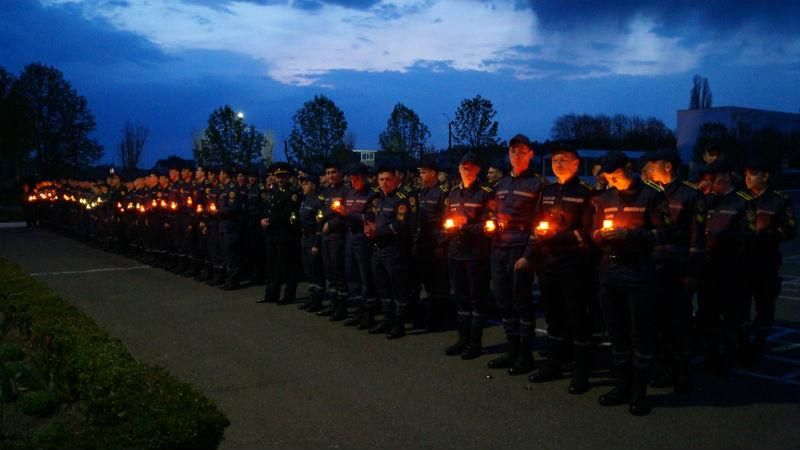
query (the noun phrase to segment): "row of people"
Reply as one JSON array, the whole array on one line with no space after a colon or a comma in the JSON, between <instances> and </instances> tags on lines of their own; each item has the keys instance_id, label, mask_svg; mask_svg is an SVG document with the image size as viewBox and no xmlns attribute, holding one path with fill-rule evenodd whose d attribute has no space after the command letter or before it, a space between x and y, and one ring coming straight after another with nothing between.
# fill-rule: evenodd
<instances>
[{"instance_id":1,"label":"row of people","mask_svg":"<svg viewBox=\"0 0 800 450\"><path fill-rule=\"evenodd\" d=\"M633 164L623 152L609 152L596 169L606 182L595 187L579 179L580 156L573 148L555 147L550 158L555 179L551 184L532 169L533 148L525 135L516 135L509 142L510 173L491 186L480 181L481 161L474 153L465 154L458 164L460 182L451 188L440 181L440 169L432 159L420 162L418 186L404 181L405 172L382 166L374 176L363 165L342 170L336 163L325 164L324 174L300 173L298 177L287 163L275 163L263 184L256 176L248 183L234 183L227 170L184 170L170 182L155 174L128 187L112 176L106 193L101 185L86 196L86 186L40 184L29 196L30 204L62 205L58 214L88 215L90 224L106 224L112 242L132 244L147 255L159 255L204 274L224 274L226 290L238 287L243 249L264 262L266 287L260 302L294 303L298 282L304 277L309 283L310 301L299 307L393 340L404 337L408 321L432 329L445 329L453 315L458 338L444 353L470 360L483 355L483 330L493 310L500 316L508 345L507 351L487 364L513 375L527 374L535 368L532 350L536 319L533 296L534 275L538 277L547 330L548 358L529 379L536 383L562 378L566 367L573 367L569 393L584 394L590 386L597 304L611 340L615 388L599 397L601 405L628 404L632 415L648 414L647 384L690 391L690 329L695 326L703 338L706 361L720 370L730 369L737 358L764 350L780 288L780 243L796 236L792 204L787 195L770 187L769 166L752 160L745 170L746 189L736 188L734 169L724 160L712 162L702 176L709 193L678 177L681 160L673 149L650 152L642 162L641 177L634 176ZM757 315L750 329L750 299L755 299ZM96 208L105 211L106 219L91 215ZM651 372L657 356L659 372Z\"/></svg>"}]
</instances>

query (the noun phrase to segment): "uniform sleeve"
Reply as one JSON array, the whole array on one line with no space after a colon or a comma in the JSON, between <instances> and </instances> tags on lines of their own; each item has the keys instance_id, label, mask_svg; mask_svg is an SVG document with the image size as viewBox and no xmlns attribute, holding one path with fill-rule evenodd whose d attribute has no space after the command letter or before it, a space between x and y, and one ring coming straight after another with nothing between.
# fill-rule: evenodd
<instances>
[{"instance_id":1,"label":"uniform sleeve","mask_svg":"<svg viewBox=\"0 0 800 450\"><path fill-rule=\"evenodd\" d=\"M797 229L793 207L791 199L787 194L781 192L780 197L781 202L779 211L777 211L778 216L778 232L781 241L788 241L794 239L797 234Z\"/></svg>"},{"instance_id":2,"label":"uniform sleeve","mask_svg":"<svg viewBox=\"0 0 800 450\"><path fill-rule=\"evenodd\" d=\"M695 191L695 197L692 206L690 229L689 265L688 272L692 275L698 275L701 268L706 246L706 235L705 230L707 210L705 196L699 191Z\"/></svg>"}]
</instances>

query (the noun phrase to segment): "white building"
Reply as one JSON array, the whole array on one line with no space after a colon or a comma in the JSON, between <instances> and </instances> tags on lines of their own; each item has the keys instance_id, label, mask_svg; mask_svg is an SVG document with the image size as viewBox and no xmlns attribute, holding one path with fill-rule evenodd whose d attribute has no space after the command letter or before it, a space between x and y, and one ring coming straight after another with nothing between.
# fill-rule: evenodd
<instances>
[{"instance_id":1,"label":"white building","mask_svg":"<svg viewBox=\"0 0 800 450\"><path fill-rule=\"evenodd\" d=\"M730 131L737 129L742 130L756 131L766 128L773 128L782 133L789 133L795 131L800 132L800 114L789 113L738 107L716 107L702 110L677 110L677 149L684 161L691 161L693 152L701 127L707 123L721 123Z\"/></svg>"},{"instance_id":2,"label":"white building","mask_svg":"<svg viewBox=\"0 0 800 450\"><path fill-rule=\"evenodd\" d=\"M360 154L360 162L365 165L370 167L374 167L375 161L375 156L378 150L362 149L354 149L353 152Z\"/></svg>"}]
</instances>

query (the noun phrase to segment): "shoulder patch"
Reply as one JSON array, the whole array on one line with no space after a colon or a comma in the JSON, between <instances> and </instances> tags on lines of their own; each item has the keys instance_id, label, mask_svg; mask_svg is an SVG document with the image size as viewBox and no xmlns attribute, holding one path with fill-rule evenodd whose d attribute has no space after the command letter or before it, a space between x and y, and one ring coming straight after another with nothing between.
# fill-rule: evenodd
<instances>
[{"instance_id":1,"label":"shoulder patch","mask_svg":"<svg viewBox=\"0 0 800 450\"><path fill-rule=\"evenodd\" d=\"M439 187L440 190L444 192L448 192L449 190L447 186L443 184L440 184Z\"/></svg>"},{"instance_id":2,"label":"shoulder patch","mask_svg":"<svg viewBox=\"0 0 800 450\"><path fill-rule=\"evenodd\" d=\"M685 180L682 183L686 186L694 190L699 190L699 187L695 184Z\"/></svg>"},{"instance_id":3,"label":"shoulder patch","mask_svg":"<svg viewBox=\"0 0 800 450\"><path fill-rule=\"evenodd\" d=\"M664 188L656 183L652 182L648 180L644 180L644 184L660 192L664 192Z\"/></svg>"},{"instance_id":4,"label":"shoulder patch","mask_svg":"<svg viewBox=\"0 0 800 450\"><path fill-rule=\"evenodd\" d=\"M230 192L229 193L229 197L231 200L235 199L236 195L236 192L232 191Z\"/></svg>"},{"instance_id":5,"label":"shoulder patch","mask_svg":"<svg viewBox=\"0 0 800 450\"><path fill-rule=\"evenodd\" d=\"M293 193L291 197L292 201L297 202L299 199L299 197L297 193Z\"/></svg>"},{"instance_id":6,"label":"shoulder patch","mask_svg":"<svg viewBox=\"0 0 800 450\"><path fill-rule=\"evenodd\" d=\"M748 201L752 201L753 199L753 197L749 194L743 191L737 191L736 193L742 198Z\"/></svg>"},{"instance_id":7,"label":"shoulder patch","mask_svg":"<svg viewBox=\"0 0 800 450\"><path fill-rule=\"evenodd\" d=\"M374 192L378 193L380 192L380 188L377 186L373 186L372 185L371 190Z\"/></svg>"},{"instance_id":8,"label":"shoulder patch","mask_svg":"<svg viewBox=\"0 0 800 450\"><path fill-rule=\"evenodd\" d=\"M403 193L399 192L396 192L396 195L398 198L405 199L406 197Z\"/></svg>"}]
</instances>

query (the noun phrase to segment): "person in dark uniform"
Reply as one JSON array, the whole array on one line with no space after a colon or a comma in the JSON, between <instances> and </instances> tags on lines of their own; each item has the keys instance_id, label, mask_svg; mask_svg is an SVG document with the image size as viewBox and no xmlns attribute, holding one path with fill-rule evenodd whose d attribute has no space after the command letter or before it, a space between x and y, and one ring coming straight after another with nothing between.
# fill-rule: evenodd
<instances>
[{"instance_id":1,"label":"person in dark uniform","mask_svg":"<svg viewBox=\"0 0 800 450\"><path fill-rule=\"evenodd\" d=\"M240 260L239 264L240 276L241 281L247 280L250 281L253 271L252 248L251 250L253 240L250 235L248 227L248 202L249 198L248 193L249 188L248 183L248 172L246 167L238 167L234 173L234 180L238 190L237 194L240 200L239 231L239 247L238 252Z\"/></svg>"},{"instance_id":2,"label":"person in dark uniform","mask_svg":"<svg viewBox=\"0 0 800 450\"><path fill-rule=\"evenodd\" d=\"M797 229L792 200L786 193L775 189L771 177L772 169L765 159L752 158L745 167L745 181L748 191L754 198L756 211L755 220L755 239L750 264L752 268L748 275L749 287L747 304L745 308L749 315L751 297L755 305L756 316L753 322L754 332L751 357L757 358L763 355L766 349L766 340L770 333L774 320L776 300L780 293L782 281L780 270L782 263L782 255L779 248L781 243L794 239L797 233Z\"/></svg>"},{"instance_id":3,"label":"person in dark uniform","mask_svg":"<svg viewBox=\"0 0 800 450\"><path fill-rule=\"evenodd\" d=\"M526 136L519 134L510 139L508 155L512 168L511 173L498 181L496 194L496 212L495 221L498 229L493 233L490 264L494 296L503 324L510 350L487 364L489 368L507 368L510 375L519 375L529 372L533 369L532 347L535 324L532 290L533 282L533 271L524 254L533 224L535 208L546 181L534 172L531 163L534 154L530 141Z\"/></svg>"},{"instance_id":4,"label":"person in dark uniform","mask_svg":"<svg viewBox=\"0 0 800 450\"><path fill-rule=\"evenodd\" d=\"M263 209L261 214L260 225L264 231L265 253L265 259L270 262L269 271L266 275L265 291L264 295L258 302L276 303L282 305L294 303L301 268L299 258L300 240L298 215L301 201L300 193L288 182L293 170L286 162L275 162L268 170L273 176L275 184L268 192L263 204ZM280 296L283 287L283 297Z\"/></svg>"},{"instance_id":5,"label":"person in dark uniform","mask_svg":"<svg viewBox=\"0 0 800 450\"><path fill-rule=\"evenodd\" d=\"M487 171L486 178L487 184L494 189L496 189L497 185L501 179L505 176L505 170L504 166L503 161L498 159L491 162Z\"/></svg>"},{"instance_id":6,"label":"person in dark uniform","mask_svg":"<svg viewBox=\"0 0 800 450\"><path fill-rule=\"evenodd\" d=\"M713 177L713 193L707 200L706 235L706 258L700 286L702 300L699 304L697 314L698 324L706 336L706 362L710 369L723 375L733 368L739 350L743 349L746 321L748 265L742 263L749 260L756 226L756 209L754 199L749 193L735 189L733 174L733 168L727 160L719 159L708 165L707 173Z\"/></svg>"},{"instance_id":7,"label":"person in dark uniform","mask_svg":"<svg viewBox=\"0 0 800 450\"><path fill-rule=\"evenodd\" d=\"M317 313L321 316L332 316L337 312L347 308L348 290L345 268L344 252L347 227L345 216L344 201L348 188L343 184L342 170L338 164L327 162L324 167L325 173L329 186L325 191L326 203L323 211L322 232L322 255L326 281L328 285L328 294L331 300L327 308Z\"/></svg>"},{"instance_id":8,"label":"person in dark uniform","mask_svg":"<svg viewBox=\"0 0 800 450\"><path fill-rule=\"evenodd\" d=\"M494 193L490 187L481 185L478 179L481 168L478 156L470 152L462 157L459 164L459 171L462 182L448 193L448 207L443 224L444 239L448 242L448 264L450 281L458 308L457 330L458 338L456 342L445 349L445 353L450 356L460 355L464 360L478 358L482 353L482 336L488 307L490 238L485 231L486 222L494 215Z\"/></svg>"},{"instance_id":9,"label":"person in dark uniform","mask_svg":"<svg viewBox=\"0 0 800 450\"><path fill-rule=\"evenodd\" d=\"M237 183L230 176L230 168L221 168L219 172L219 180L220 186L219 195L216 200L216 215L219 219L219 229L225 277L222 290L234 290L239 287L240 267L239 243L240 237L242 207Z\"/></svg>"},{"instance_id":10,"label":"person in dark uniform","mask_svg":"<svg viewBox=\"0 0 800 450\"><path fill-rule=\"evenodd\" d=\"M35 189L28 183L23 183L20 201L23 211L27 227L37 226L36 211L35 207L37 199Z\"/></svg>"},{"instance_id":11,"label":"person in dark uniform","mask_svg":"<svg viewBox=\"0 0 800 450\"><path fill-rule=\"evenodd\" d=\"M601 304L612 343L612 363L616 378L614 389L598 398L603 407L629 403L629 412L634 415L647 415L651 409L646 393L653 356L653 336L655 304L655 268L651 256L653 247L664 242L670 222L669 207L661 187L632 176L628 157L621 151L608 152L603 161L602 170L611 188L596 198L592 238L603 251L599 269Z\"/></svg>"},{"instance_id":12,"label":"person in dark uniform","mask_svg":"<svg viewBox=\"0 0 800 450\"><path fill-rule=\"evenodd\" d=\"M656 265L657 297L657 330L660 346L658 370L650 384L654 387L674 386L675 393L688 393L690 389L689 341L691 320L693 310L692 301L705 248L705 218L706 212L704 196L695 185L678 177L681 160L676 150L665 148L649 153L647 164L651 180L663 187L669 206L672 232L664 243L654 248L653 258Z\"/></svg>"},{"instance_id":13,"label":"person in dark uniform","mask_svg":"<svg viewBox=\"0 0 800 450\"><path fill-rule=\"evenodd\" d=\"M125 229L125 218L126 206L128 202L128 191L117 172L112 168L108 179L109 187L107 209L111 224L111 235L110 248L114 251L120 253L127 251L127 243Z\"/></svg>"},{"instance_id":14,"label":"person in dark uniform","mask_svg":"<svg viewBox=\"0 0 800 450\"><path fill-rule=\"evenodd\" d=\"M447 267L447 244L444 238L442 225L447 211L449 190L447 186L438 182L437 165L433 157L422 160L419 165L421 187L419 191L417 225L412 252L416 273L427 295L426 301L421 305L424 312L426 329L433 331L439 331L446 328L451 309L449 305L449 287Z\"/></svg>"},{"instance_id":15,"label":"person in dark uniform","mask_svg":"<svg viewBox=\"0 0 800 450\"><path fill-rule=\"evenodd\" d=\"M301 260L305 277L309 285L310 301L297 306L310 312L319 312L322 308L322 299L325 287L324 270L320 250L322 237L320 225L326 198L318 189L319 175L309 170L300 176L299 180L303 191L303 198L298 216L301 235L300 249L301 255Z\"/></svg>"},{"instance_id":16,"label":"person in dark uniform","mask_svg":"<svg viewBox=\"0 0 800 450\"><path fill-rule=\"evenodd\" d=\"M374 222L367 220L364 224L365 235L372 240L374 247L372 257L372 267L375 283L383 303L383 320L368 331L372 334L386 334L388 339L396 339L405 336L405 320L408 316L411 291L409 283L410 277L410 246L413 218L408 197L399 188L399 181L395 171L387 167L381 167L378 171L378 182L382 192L374 210ZM373 313L368 310L366 314Z\"/></svg>"},{"instance_id":17,"label":"person in dark uniform","mask_svg":"<svg viewBox=\"0 0 800 450\"><path fill-rule=\"evenodd\" d=\"M214 286L222 285L225 281L225 272L220 227L220 218L218 212L218 201L222 193L223 185L219 182L219 168L209 168L208 173L208 177L209 185L206 189L206 215L205 219L206 231L205 235L208 255L207 268L208 276L206 276L207 284Z\"/></svg>"},{"instance_id":18,"label":"person in dark uniform","mask_svg":"<svg viewBox=\"0 0 800 450\"><path fill-rule=\"evenodd\" d=\"M525 259L534 263L538 269L541 293L547 325L548 345L547 363L535 374L529 377L531 382L538 383L562 378L563 365L572 359L569 355L574 355L575 366L568 392L577 395L584 393L589 389L588 377L592 358L591 338L592 324L589 314L589 300L594 268L590 255L591 233L593 221L593 187L579 179L578 174L580 160L576 150L559 145L553 149L551 163L557 181L543 187L535 215L534 225L525 254Z\"/></svg>"},{"instance_id":19,"label":"person in dark uniform","mask_svg":"<svg viewBox=\"0 0 800 450\"><path fill-rule=\"evenodd\" d=\"M351 187L345 195L344 204L347 227L345 246L345 266L348 282L348 289L352 299L358 306L358 313L343 323L347 326L356 326L365 320L367 309L377 312L380 307L377 297L371 267L372 242L364 235L364 220L368 210L379 195L368 183L369 168L362 164L355 164L347 169ZM336 321L346 319L348 309L340 307L331 317L331 321Z\"/></svg>"},{"instance_id":20,"label":"person in dark uniform","mask_svg":"<svg viewBox=\"0 0 800 450\"><path fill-rule=\"evenodd\" d=\"M195 169L194 177L189 186L188 193L184 199L185 213L190 219L190 224L187 230L191 235L191 243L189 249L190 253L188 257L189 264L184 274L191 277L206 280L202 273L205 266L207 251L206 235L207 231L204 220L206 216L205 206L207 202L206 194L209 187L207 175L207 170L203 165L198 165Z\"/></svg>"}]
</instances>

